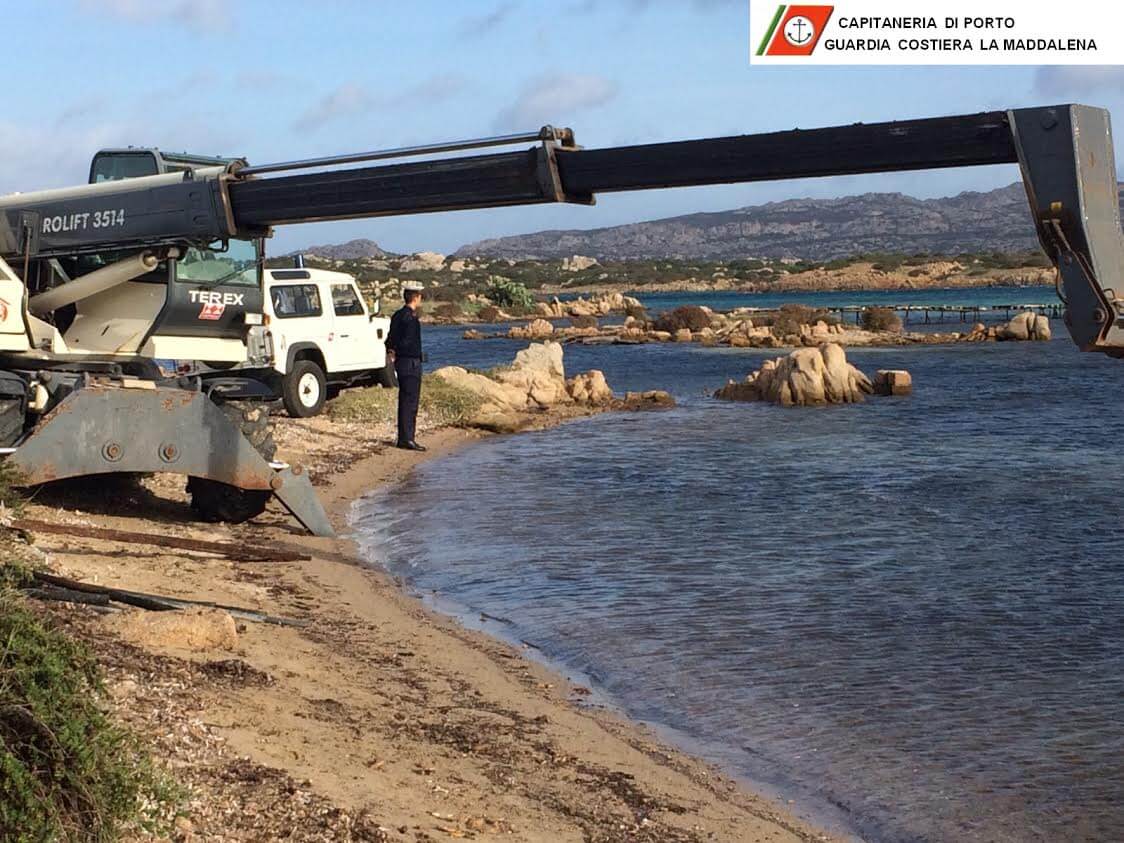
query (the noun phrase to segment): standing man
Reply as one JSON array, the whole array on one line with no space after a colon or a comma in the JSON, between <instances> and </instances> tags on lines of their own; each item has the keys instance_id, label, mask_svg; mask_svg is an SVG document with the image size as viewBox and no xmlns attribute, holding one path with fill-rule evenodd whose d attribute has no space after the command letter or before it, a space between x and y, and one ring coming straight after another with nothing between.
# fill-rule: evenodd
<instances>
[{"instance_id":1,"label":"standing man","mask_svg":"<svg viewBox=\"0 0 1124 843\"><path fill-rule=\"evenodd\" d=\"M422 284L415 282L405 282L403 286L404 305L392 317L387 341L388 355L393 362L399 386L397 419L398 431L397 448L425 452L425 447L415 442L416 420L421 390L423 357L421 338L421 328L417 313L422 300Z\"/></svg>"}]
</instances>

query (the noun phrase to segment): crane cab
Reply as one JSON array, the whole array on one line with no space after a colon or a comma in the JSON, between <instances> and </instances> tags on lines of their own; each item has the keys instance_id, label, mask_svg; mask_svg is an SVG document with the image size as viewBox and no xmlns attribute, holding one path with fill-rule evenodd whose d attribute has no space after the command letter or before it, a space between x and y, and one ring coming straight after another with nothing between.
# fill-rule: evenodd
<instances>
[{"instance_id":1,"label":"crane cab","mask_svg":"<svg viewBox=\"0 0 1124 843\"><path fill-rule=\"evenodd\" d=\"M157 148L129 147L104 149L97 152L92 159L88 180L90 184L170 173L176 173L211 167L224 167L236 159L183 153L171 153L162 151Z\"/></svg>"}]
</instances>

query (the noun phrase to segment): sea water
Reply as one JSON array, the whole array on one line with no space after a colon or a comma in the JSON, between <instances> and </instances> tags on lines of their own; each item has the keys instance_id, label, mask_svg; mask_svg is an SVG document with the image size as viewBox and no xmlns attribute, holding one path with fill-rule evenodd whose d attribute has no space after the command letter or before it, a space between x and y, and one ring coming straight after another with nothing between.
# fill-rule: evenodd
<instances>
[{"instance_id":1,"label":"sea water","mask_svg":"<svg viewBox=\"0 0 1124 843\"><path fill-rule=\"evenodd\" d=\"M718 402L707 395L728 378L741 378L774 352L677 344L566 348L567 370L602 369L615 390L669 388L681 404L668 412L602 415L547 431L491 439L422 466L391 494L375 494L358 503L353 519L370 559L466 612L504 618L497 632L535 644L549 660L584 677L631 716L671 729L694 749L753 781L765 782L806 809L830 805L836 826L875 841L1124 840L1124 566L1124 454L1124 362L1077 352L1057 321L1053 342L852 349L848 358L862 369L907 368L916 388L909 398L875 398L862 405L796 409ZM427 330L433 361L483 367L511 359L519 343L461 340L457 329Z\"/></svg>"}]
</instances>

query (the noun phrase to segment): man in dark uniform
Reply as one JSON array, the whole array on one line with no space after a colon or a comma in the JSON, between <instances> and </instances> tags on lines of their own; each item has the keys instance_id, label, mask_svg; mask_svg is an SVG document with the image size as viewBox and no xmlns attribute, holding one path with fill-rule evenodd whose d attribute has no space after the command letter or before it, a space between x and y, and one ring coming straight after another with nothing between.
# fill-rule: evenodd
<instances>
[{"instance_id":1,"label":"man in dark uniform","mask_svg":"<svg viewBox=\"0 0 1124 843\"><path fill-rule=\"evenodd\" d=\"M425 447L415 441L416 421L421 389L423 359L420 322L417 313L422 300L422 286L414 282L406 282L403 287L404 306L392 316L387 342L388 354L394 365L399 387L397 420L398 428L397 448L425 452Z\"/></svg>"}]
</instances>

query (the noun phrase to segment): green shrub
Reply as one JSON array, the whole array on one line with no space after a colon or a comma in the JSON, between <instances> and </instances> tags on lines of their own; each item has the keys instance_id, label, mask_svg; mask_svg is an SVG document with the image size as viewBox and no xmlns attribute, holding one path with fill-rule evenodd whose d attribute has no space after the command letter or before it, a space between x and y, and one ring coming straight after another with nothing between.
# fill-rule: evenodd
<instances>
[{"instance_id":1,"label":"green shrub","mask_svg":"<svg viewBox=\"0 0 1124 843\"><path fill-rule=\"evenodd\" d=\"M587 328L597 328L599 324L598 319L591 315L580 315L571 317L569 321L572 327L584 329Z\"/></svg>"},{"instance_id":2,"label":"green shrub","mask_svg":"<svg viewBox=\"0 0 1124 843\"><path fill-rule=\"evenodd\" d=\"M425 296L430 300L436 302L457 302L464 298L466 292L464 288L459 286L444 284L425 289Z\"/></svg>"},{"instance_id":3,"label":"green shrub","mask_svg":"<svg viewBox=\"0 0 1124 843\"><path fill-rule=\"evenodd\" d=\"M455 302L441 302L433 308L433 315L439 318L448 319L454 319L461 318L464 314L459 304Z\"/></svg>"},{"instance_id":4,"label":"green shrub","mask_svg":"<svg viewBox=\"0 0 1124 843\"><path fill-rule=\"evenodd\" d=\"M452 385L440 378L430 375L424 375L419 408L419 412L433 427L465 425L478 412L484 401L477 393ZM397 401L397 390L374 387L346 391L327 405L328 414L333 420L371 424L392 424L396 421Z\"/></svg>"},{"instance_id":5,"label":"green shrub","mask_svg":"<svg viewBox=\"0 0 1124 843\"><path fill-rule=\"evenodd\" d=\"M134 737L111 721L104 709L102 685L96 663L84 647L42 621L12 591L0 591L0 766L0 840L102 841L115 839L127 824L154 831L168 819L174 805L175 791L151 763L144 748Z\"/></svg>"},{"instance_id":6,"label":"green shrub","mask_svg":"<svg viewBox=\"0 0 1124 843\"><path fill-rule=\"evenodd\" d=\"M686 305L659 314L655 322L656 330L674 333L676 331L684 328L693 331L698 331L710 326L712 316L700 306Z\"/></svg>"},{"instance_id":7,"label":"green shrub","mask_svg":"<svg viewBox=\"0 0 1124 843\"><path fill-rule=\"evenodd\" d=\"M625 310L625 315L630 316L637 320L646 322L649 318L647 309L642 305L629 304Z\"/></svg>"},{"instance_id":8,"label":"green shrub","mask_svg":"<svg viewBox=\"0 0 1124 843\"><path fill-rule=\"evenodd\" d=\"M528 309L533 307L535 302L534 297L524 284L505 278L494 278L489 285L485 292L488 298L497 306L503 308L517 308Z\"/></svg>"},{"instance_id":9,"label":"green shrub","mask_svg":"<svg viewBox=\"0 0 1124 843\"><path fill-rule=\"evenodd\" d=\"M791 303L782 305L772 321L772 329L775 336L781 337L800 333L800 325L811 325L820 320L830 325L838 323L840 319L827 311L800 304Z\"/></svg>"},{"instance_id":10,"label":"green shrub","mask_svg":"<svg viewBox=\"0 0 1124 843\"><path fill-rule=\"evenodd\" d=\"M902 321L895 311L886 307L868 307L863 310L861 316L861 324L864 329L870 331L882 331L901 332L903 328Z\"/></svg>"}]
</instances>

